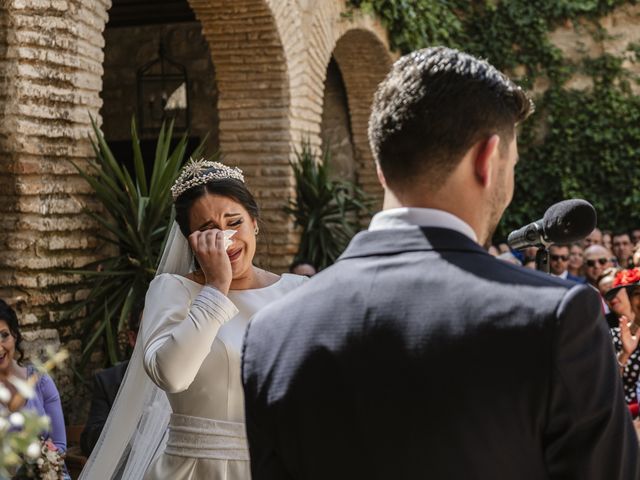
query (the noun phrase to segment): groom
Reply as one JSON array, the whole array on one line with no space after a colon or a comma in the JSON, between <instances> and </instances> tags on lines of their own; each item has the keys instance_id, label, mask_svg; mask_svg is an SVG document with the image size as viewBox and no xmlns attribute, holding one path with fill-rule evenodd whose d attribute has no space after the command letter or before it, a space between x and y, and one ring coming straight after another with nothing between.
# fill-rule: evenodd
<instances>
[{"instance_id":1,"label":"groom","mask_svg":"<svg viewBox=\"0 0 640 480\"><path fill-rule=\"evenodd\" d=\"M531 479L631 480L640 478L638 443L623 397L618 369L597 293L589 288L495 260L482 249L512 198L517 151L515 127L531 113L532 105L522 90L486 62L454 50L438 47L418 51L399 59L376 93L369 125L370 140L385 193L384 210L373 218L369 230L356 236L337 263L283 299L259 312L246 334L243 369L247 426L253 479L381 480L448 479Z\"/></svg>"}]
</instances>

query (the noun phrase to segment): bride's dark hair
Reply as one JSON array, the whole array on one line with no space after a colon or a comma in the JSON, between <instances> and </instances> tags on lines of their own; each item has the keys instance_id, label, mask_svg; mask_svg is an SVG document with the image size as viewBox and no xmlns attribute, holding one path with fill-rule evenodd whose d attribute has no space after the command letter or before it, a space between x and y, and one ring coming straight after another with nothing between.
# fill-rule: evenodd
<instances>
[{"instance_id":1,"label":"bride's dark hair","mask_svg":"<svg viewBox=\"0 0 640 480\"><path fill-rule=\"evenodd\" d=\"M231 178L220 180L213 180L201 185L196 186L185 191L176 199L174 203L176 211L176 220L184 236L187 237L192 233L189 226L189 213L191 208L195 201L206 193L224 196L236 201L244 207L252 218L258 221L260 218L259 208L252 194L243 182Z\"/></svg>"}]
</instances>

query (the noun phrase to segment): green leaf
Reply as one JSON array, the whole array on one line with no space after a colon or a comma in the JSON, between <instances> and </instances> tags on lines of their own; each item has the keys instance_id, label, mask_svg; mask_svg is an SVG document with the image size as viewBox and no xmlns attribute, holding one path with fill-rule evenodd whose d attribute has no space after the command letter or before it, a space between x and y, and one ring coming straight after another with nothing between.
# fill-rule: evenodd
<instances>
[{"instance_id":1,"label":"green leaf","mask_svg":"<svg viewBox=\"0 0 640 480\"><path fill-rule=\"evenodd\" d=\"M297 257L309 259L319 270L333 263L344 249L351 238L360 228L358 218L368 213L365 206L370 203L363 191L349 182L331 180L330 163L330 153L326 147L321 160L314 153L309 141L305 140L301 144L291 165L296 184L295 195L283 209L303 231Z\"/></svg>"},{"instance_id":2,"label":"green leaf","mask_svg":"<svg viewBox=\"0 0 640 480\"><path fill-rule=\"evenodd\" d=\"M172 149L173 126L162 125L157 141L150 182L146 178L145 162L141 151L135 119L131 123L131 131L134 169L132 173L118 162L94 119L92 119L93 133L89 140L95 153L95 163L90 164L86 172L71 162L80 176L86 180L95 192L95 198L103 205L100 213L85 210L86 214L100 225L102 230L97 237L117 248L117 254L93 263L82 269L67 270L68 274L81 275L90 292L87 298L73 306L68 315L75 316L86 310L83 320L83 349L81 364L85 364L96 349L105 348L108 360L112 364L123 358L117 343L117 333L124 328L127 320L142 303L165 244L169 228L174 220L173 204L170 190L188 153L187 146L188 135L184 134ZM202 142L194 151L201 156L204 148Z\"/></svg>"},{"instance_id":3,"label":"green leaf","mask_svg":"<svg viewBox=\"0 0 640 480\"><path fill-rule=\"evenodd\" d=\"M139 187L139 195L146 197L149 195L147 184L145 167L140 145L139 137L137 131L136 123L134 117L132 117L131 124L131 134L133 149L133 157L137 183Z\"/></svg>"}]
</instances>

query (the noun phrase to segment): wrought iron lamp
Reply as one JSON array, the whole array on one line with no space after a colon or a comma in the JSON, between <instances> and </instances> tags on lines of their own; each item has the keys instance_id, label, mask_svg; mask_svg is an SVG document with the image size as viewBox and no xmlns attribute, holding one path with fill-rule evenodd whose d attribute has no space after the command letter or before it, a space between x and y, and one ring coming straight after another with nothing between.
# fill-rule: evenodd
<instances>
[{"instance_id":1,"label":"wrought iron lamp","mask_svg":"<svg viewBox=\"0 0 640 480\"><path fill-rule=\"evenodd\" d=\"M186 67L173 60L167 56L164 43L160 41L158 57L142 66L137 71L137 114L141 132L148 134L158 134L163 121L174 120L174 133L182 133L188 130L190 123L189 84Z\"/></svg>"}]
</instances>

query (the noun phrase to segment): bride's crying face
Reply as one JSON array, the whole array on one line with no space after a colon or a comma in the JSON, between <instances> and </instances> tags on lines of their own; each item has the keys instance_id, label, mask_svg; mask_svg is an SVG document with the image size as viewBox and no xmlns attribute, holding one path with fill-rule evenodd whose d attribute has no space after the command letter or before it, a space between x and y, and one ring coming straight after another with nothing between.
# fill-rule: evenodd
<instances>
[{"instance_id":1,"label":"bride's crying face","mask_svg":"<svg viewBox=\"0 0 640 480\"><path fill-rule=\"evenodd\" d=\"M189 221L191 233L197 230L204 231L209 229L232 230L236 232L231 238L232 244L226 249L231 263L233 277L234 281L250 274L256 249L256 220L252 218L243 205L228 197L207 192L194 201L189 211Z\"/></svg>"}]
</instances>

